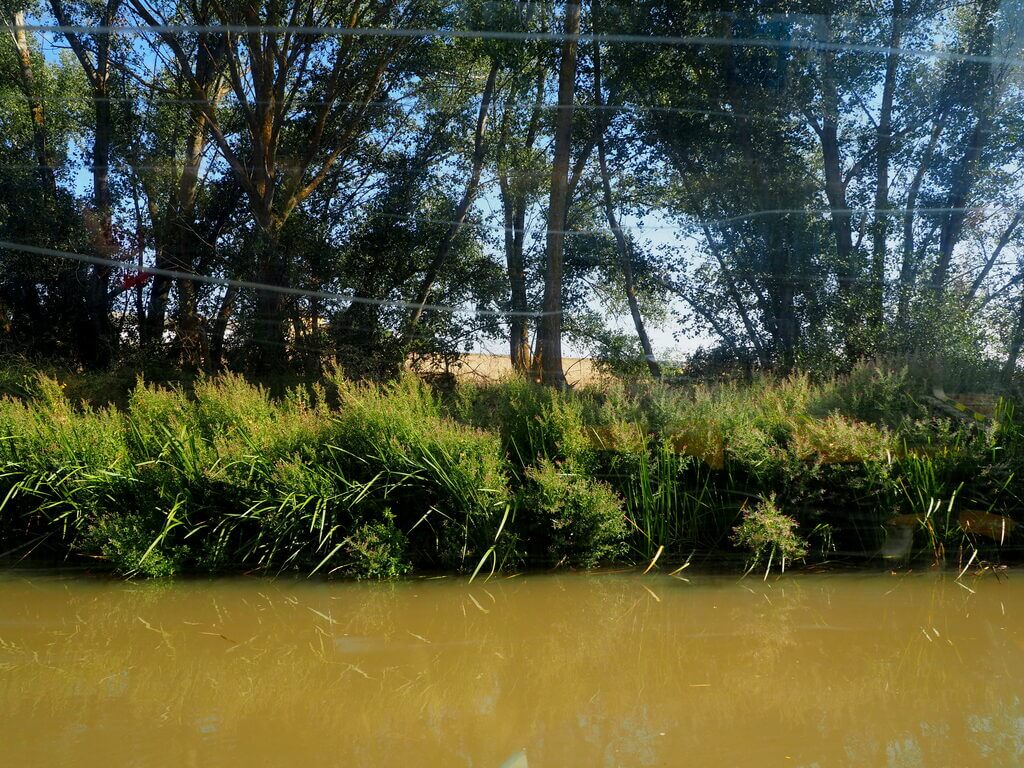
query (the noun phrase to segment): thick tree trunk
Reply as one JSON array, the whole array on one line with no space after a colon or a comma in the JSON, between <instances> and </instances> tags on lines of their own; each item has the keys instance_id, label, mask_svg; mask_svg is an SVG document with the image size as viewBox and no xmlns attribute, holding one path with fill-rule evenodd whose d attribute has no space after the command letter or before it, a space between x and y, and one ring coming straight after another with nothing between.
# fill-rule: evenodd
<instances>
[{"instance_id":1,"label":"thick tree trunk","mask_svg":"<svg viewBox=\"0 0 1024 768\"><path fill-rule=\"evenodd\" d=\"M285 294L272 288L286 287L288 283L288 269L287 262L281 251L278 228L268 222L261 225L257 237L257 264L256 281L268 287L256 290L254 325L249 346L249 363L252 370L261 373L269 373L285 367L288 362L287 323Z\"/></svg>"},{"instance_id":2,"label":"thick tree trunk","mask_svg":"<svg viewBox=\"0 0 1024 768\"><path fill-rule=\"evenodd\" d=\"M826 115L822 125L821 143L825 176L825 192L829 203L832 227L836 242L837 268L840 296L848 300L853 291L856 267L853 261L853 244L851 222L851 213L846 198L846 188L842 176L842 161L838 141L838 127L834 115Z\"/></svg>"},{"instance_id":3,"label":"thick tree trunk","mask_svg":"<svg viewBox=\"0 0 1024 768\"><path fill-rule=\"evenodd\" d=\"M110 94L110 67L111 33L106 30L113 25L122 0L107 0L99 24L106 29L95 34L95 52L84 43L79 33L73 31L62 0L51 0L50 5L59 24L67 28L64 35L80 63L89 84L94 105L95 120L91 158L93 185L93 220L89 223L92 230L94 251L104 258L116 258L118 250L113 231L111 194L109 177L113 128ZM117 344L117 333L110 316L110 267L96 265L90 271L87 288L85 328L79 339L83 361L91 365L105 366L112 360Z\"/></svg>"},{"instance_id":4,"label":"thick tree trunk","mask_svg":"<svg viewBox=\"0 0 1024 768\"><path fill-rule=\"evenodd\" d=\"M99 255L108 258L116 258L118 250L113 231L111 191L110 186L110 159L113 130L108 81L105 74L97 87L93 91L96 119L92 154L95 216L94 247ZM88 362L101 366L107 366L111 361L118 343L110 314L109 286L112 269L106 266L95 266L92 271L89 287L88 310L92 339L87 348Z\"/></svg>"},{"instance_id":5,"label":"thick tree trunk","mask_svg":"<svg viewBox=\"0 0 1024 768\"><path fill-rule=\"evenodd\" d=\"M200 110L195 109L193 116L193 130L186 149L186 160L177 190L174 216L172 222L176 269L188 272L193 272L195 255L200 247L195 231L195 202L199 184L199 173L205 142L205 120ZM177 281L177 336L183 363L190 368L200 368L204 364L206 341L198 314L198 284L186 278Z\"/></svg>"},{"instance_id":6,"label":"thick tree trunk","mask_svg":"<svg viewBox=\"0 0 1024 768\"><path fill-rule=\"evenodd\" d=\"M540 371L545 384L563 388L566 384L562 362L561 338L562 328L562 294L563 256L568 204L571 131L572 127L578 41L580 26L580 4L566 5L564 32L559 73L558 104L547 229L545 284L542 315L539 322L536 354L534 364Z\"/></svg>"},{"instance_id":7,"label":"thick tree trunk","mask_svg":"<svg viewBox=\"0 0 1024 768\"><path fill-rule=\"evenodd\" d=\"M184 279L178 281L175 320L179 357L182 367L191 370L200 370L208 364L209 344L203 322L198 313L198 285L195 281Z\"/></svg>"}]
</instances>

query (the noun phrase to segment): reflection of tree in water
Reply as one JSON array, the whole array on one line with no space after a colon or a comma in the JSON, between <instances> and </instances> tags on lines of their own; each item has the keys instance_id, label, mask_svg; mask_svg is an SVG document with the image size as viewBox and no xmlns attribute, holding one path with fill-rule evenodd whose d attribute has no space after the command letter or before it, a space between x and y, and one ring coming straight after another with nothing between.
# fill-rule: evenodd
<instances>
[{"instance_id":1,"label":"reflection of tree in water","mask_svg":"<svg viewBox=\"0 0 1024 768\"><path fill-rule=\"evenodd\" d=\"M805 611L805 593L798 581L775 587L769 583L751 582L752 586L746 586L750 596L749 604L736 606L731 613L736 626L743 627L749 632L752 645L752 657L765 673L771 674L780 661L785 662L786 653L797 645L793 631L794 617Z\"/></svg>"},{"instance_id":2,"label":"reflection of tree in water","mask_svg":"<svg viewBox=\"0 0 1024 768\"><path fill-rule=\"evenodd\" d=\"M1017 695L1003 702L994 701L991 714L968 715L967 721L972 740L980 758L984 759L989 766L1019 766L1024 760L1024 710Z\"/></svg>"}]
</instances>

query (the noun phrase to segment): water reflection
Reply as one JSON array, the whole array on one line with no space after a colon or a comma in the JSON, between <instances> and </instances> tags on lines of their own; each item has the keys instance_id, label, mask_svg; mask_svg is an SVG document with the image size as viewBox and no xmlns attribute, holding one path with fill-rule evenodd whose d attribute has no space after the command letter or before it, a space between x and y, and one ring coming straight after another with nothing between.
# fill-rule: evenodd
<instances>
[{"instance_id":1,"label":"water reflection","mask_svg":"<svg viewBox=\"0 0 1024 768\"><path fill-rule=\"evenodd\" d=\"M605 575L497 579L484 584L449 579L380 585L244 580L165 584L134 584L9 576L0 581L0 743L9 765L301 765L308 764L441 766L702 765L1018 765L1024 757L1024 715L1020 687L1024 623L1013 609L1022 593L1017 580L980 579L969 592L949 579L935 576L798 576L768 583L696 576L687 584L670 578Z\"/></svg>"}]
</instances>

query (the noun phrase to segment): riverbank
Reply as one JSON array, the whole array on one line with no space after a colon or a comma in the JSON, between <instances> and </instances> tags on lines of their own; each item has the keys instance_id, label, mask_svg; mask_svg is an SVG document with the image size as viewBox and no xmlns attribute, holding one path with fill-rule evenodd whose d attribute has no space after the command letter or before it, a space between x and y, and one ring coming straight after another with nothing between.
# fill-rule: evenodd
<instances>
[{"instance_id":1,"label":"riverbank","mask_svg":"<svg viewBox=\"0 0 1024 768\"><path fill-rule=\"evenodd\" d=\"M743 552L762 567L876 554L893 528L911 529L909 552L940 560L978 551L980 559L997 560L1016 548L1024 495L1024 429L1011 401L999 402L990 420L961 419L933 406L906 374L861 367L848 376L817 383L804 376L709 385L607 382L562 393L514 379L491 384L462 383L439 390L410 375L388 385L355 384L338 372L284 389L278 397L236 375L196 380L177 388L138 383L117 406L80 403L59 380L38 374L22 380L0 404L0 550L15 558L30 552L108 567L121 574L158 576L187 572L264 571L388 578L418 570L470 572L538 565L584 568L610 562L680 564L693 552Z\"/></svg>"}]
</instances>

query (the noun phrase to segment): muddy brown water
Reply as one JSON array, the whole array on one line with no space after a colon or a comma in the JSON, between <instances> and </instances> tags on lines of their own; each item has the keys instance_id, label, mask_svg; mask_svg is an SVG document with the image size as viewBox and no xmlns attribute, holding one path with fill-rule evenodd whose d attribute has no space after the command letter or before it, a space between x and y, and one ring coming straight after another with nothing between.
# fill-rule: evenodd
<instances>
[{"instance_id":1,"label":"muddy brown water","mask_svg":"<svg viewBox=\"0 0 1024 768\"><path fill-rule=\"evenodd\" d=\"M13 573L0 576L0 765L23 766L469 766L517 768L551 766L1019 766L1024 758L1024 573L955 580L951 575L788 575L778 580L691 575L689 581L632 574L529 576L472 583L453 578L380 585L247 579L138 583Z\"/></svg>"}]
</instances>

